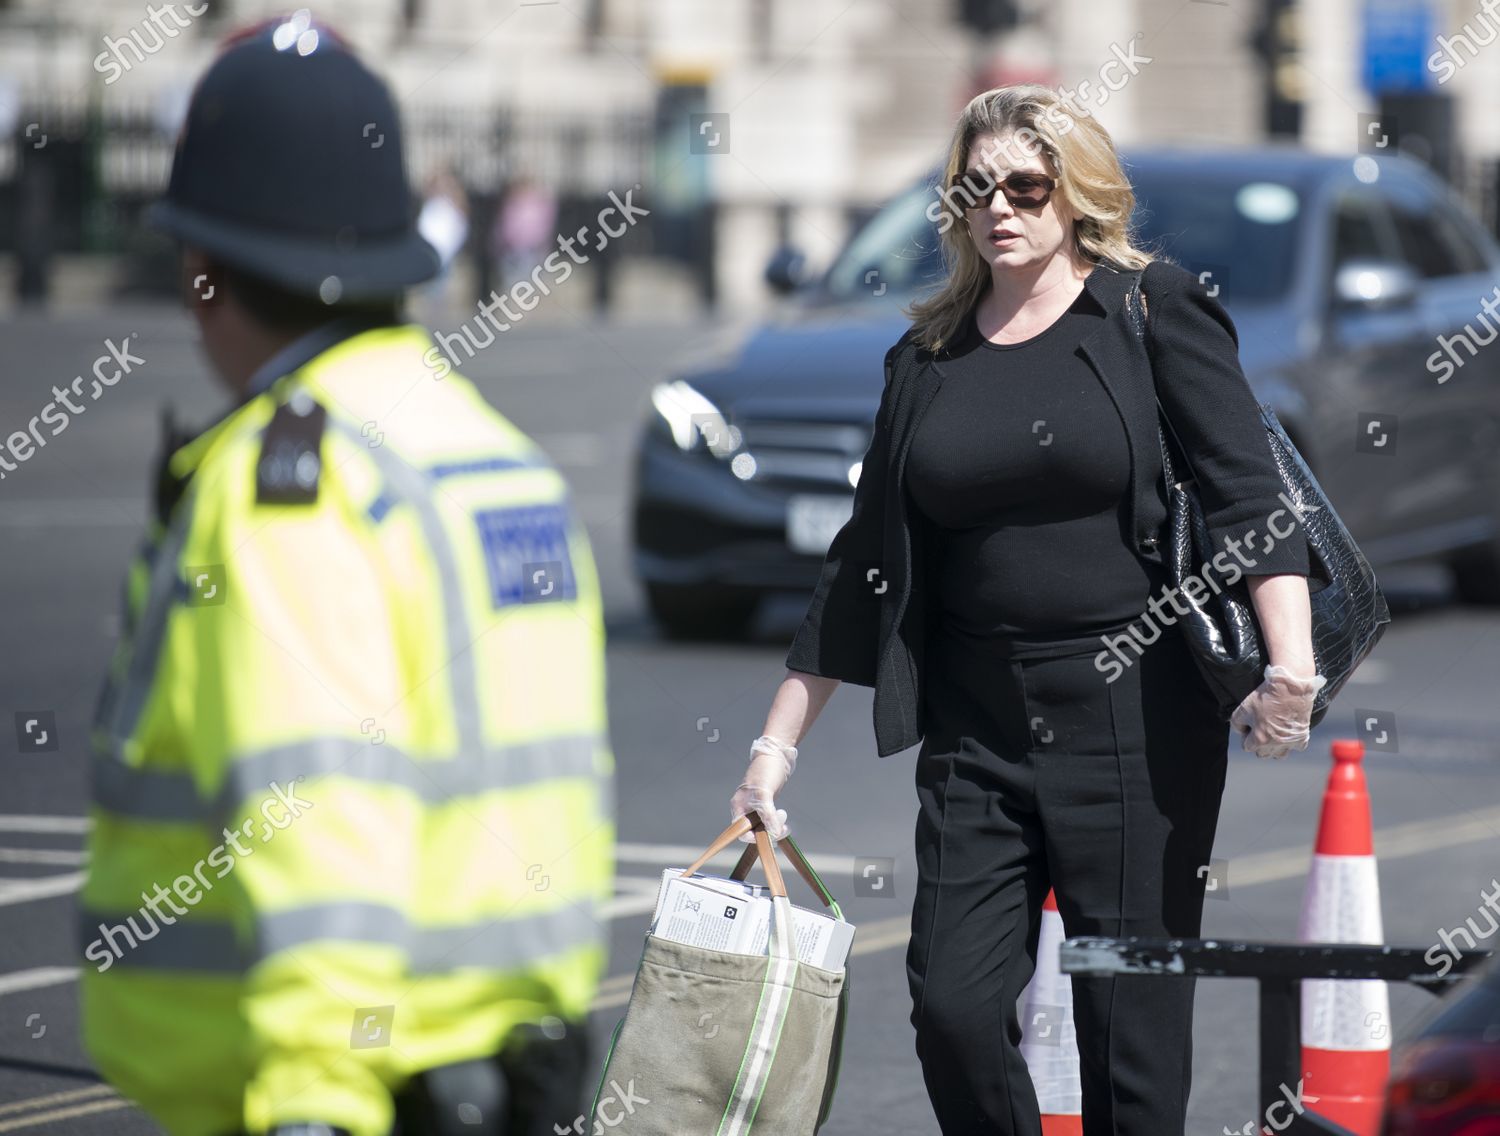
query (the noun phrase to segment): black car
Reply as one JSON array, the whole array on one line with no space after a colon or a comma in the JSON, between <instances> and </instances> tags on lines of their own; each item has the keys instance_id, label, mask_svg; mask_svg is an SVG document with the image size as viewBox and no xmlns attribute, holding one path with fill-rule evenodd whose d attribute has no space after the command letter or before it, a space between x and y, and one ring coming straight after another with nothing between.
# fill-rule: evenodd
<instances>
[{"instance_id":1,"label":"black car","mask_svg":"<svg viewBox=\"0 0 1500 1136\"><path fill-rule=\"evenodd\" d=\"M1259 400L1271 404L1374 565L1437 558L1451 566L1460 600L1500 603L1500 348L1486 349L1500 324L1482 305L1500 300L1500 246L1428 168L1402 155L1325 155L1282 145L1248 149L1153 149L1121 155L1138 197L1138 242L1198 273L1228 309L1238 329L1241 362ZM637 458L634 509L635 562L653 613L668 635L733 634L743 627L762 595L779 590L811 591L830 538L846 519L882 387L884 354L910 323L899 309L942 276L931 175L882 208L858 231L820 280L796 287L794 249L780 252L766 275L792 295L784 311L721 353L653 389Z\"/></svg>"}]
</instances>

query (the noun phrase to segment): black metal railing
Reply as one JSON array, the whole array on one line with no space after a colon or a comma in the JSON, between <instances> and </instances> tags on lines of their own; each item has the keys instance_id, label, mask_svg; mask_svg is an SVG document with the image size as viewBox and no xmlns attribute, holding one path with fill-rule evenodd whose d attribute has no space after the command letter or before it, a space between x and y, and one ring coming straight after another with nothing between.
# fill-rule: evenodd
<instances>
[{"instance_id":1,"label":"black metal railing","mask_svg":"<svg viewBox=\"0 0 1500 1136\"><path fill-rule=\"evenodd\" d=\"M1069 975L1106 977L1120 975L1238 978L1256 979L1259 987L1259 1101L1263 1116L1283 1094L1283 1085L1295 1085L1301 1077L1301 982L1306 979L1367 980L1406 983L1441 994L1492 953L1472 952L1459 956L1446 974L1436 974L1421 948L1319 943L1295 944L1213 939L1193 939L1077 937L1065 940L1060 947L1060 970ZM1347 1129L1310 1111L1301 1111L1281 1131L1291 1136L1356 1136Z\"/></svg>"}]
</instances>

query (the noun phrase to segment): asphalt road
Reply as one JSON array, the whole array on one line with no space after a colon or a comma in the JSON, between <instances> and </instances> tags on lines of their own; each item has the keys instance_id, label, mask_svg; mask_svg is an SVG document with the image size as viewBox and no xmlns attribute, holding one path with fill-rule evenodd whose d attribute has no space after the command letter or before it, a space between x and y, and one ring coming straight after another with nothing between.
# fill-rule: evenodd
<instances>
[{"instance_id":1,"label":"asphalt road","mask_svg":"<svg viewBox=\"0 0 1500 1136\"><path fill-rule=\"evenodd\" d=\"M186 317L171 309L122 308L94 317L22 318L0 327L0 431L20 429L51 398L50 387L86 373L111 338L146 360L0 483L0 578L5 634L0 673L0 1132L154 1133L144 1116L99 1084L77 1042L72 915L85 827L85 727L117 626L119 583L143 523L147 466L163 400L189 419L211 417L221 400L207 380ZM660 640L645 617L626 553L629 455L648 389L676 356L714 332L707 324L611 325L568 319L519 327L467 369L491 399L546 447L568 474L591 534L607 601L612 739L619 766L620 877L611 969L593 1020L601 1045L621 1013L641 947L651 889L662 867L683 862L727 822L727 803L781 674L785 645L805 598L771 605L751 643L685 647ZM1368 755L1387 941L1424 947L1477 910L1480 890L1500 873L1499 739L1500 613L1450 606L1431 572L1390 573L1385 580L1402 604L1382 645L1303 752L1281 763L1234 755L1215 855L1227 864L1204 933L1219 937L1293 938L1332 738L1354 735L1356 711L1382 711L1396 727L1397 749ZM936 1133L912 1043L904 962L913 874L914 750L882 761L874 755L869 689L839 691L808 740L785 800L794 829L857 925L851 1017L837 1102L825 1136ZM1239 1131L1254 1118L1255 988L1244 981L1200 983L1191 1132ZM16 711L53 713L57 749L27 754L10 726ZM1393 1028L1398 1041L1430 999L1406 988L1392 990ZM878 889L855 878L854 858L890 857L895 871Z\"/></svg>"}]
</instances>

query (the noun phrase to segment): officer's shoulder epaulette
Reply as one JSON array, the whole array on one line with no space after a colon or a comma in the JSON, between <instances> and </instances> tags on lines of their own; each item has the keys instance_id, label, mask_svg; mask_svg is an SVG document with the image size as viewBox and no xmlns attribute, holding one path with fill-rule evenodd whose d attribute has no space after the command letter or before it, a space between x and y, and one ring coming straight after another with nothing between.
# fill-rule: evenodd
<instances>
[{"instance_id":1,"label":"officer's shoulder epaulette","mask_svg":"<svg viewBox=\"0 0 1500 1136\"><path fill-rule=\"evenodd\" d=\"M316 502L322 466L321 443L326 424L326 410L304 391L296 391L288 401L279 405L264 430L261 450L256 470L256 501L261 504L311 504Z\"/></svg>"}]
</instances>

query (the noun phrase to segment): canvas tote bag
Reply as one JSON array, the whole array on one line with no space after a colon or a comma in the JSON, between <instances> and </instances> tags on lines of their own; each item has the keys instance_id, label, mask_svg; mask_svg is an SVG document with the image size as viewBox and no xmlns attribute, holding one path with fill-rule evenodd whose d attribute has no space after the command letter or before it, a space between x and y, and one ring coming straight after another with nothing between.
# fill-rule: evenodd
<instances>
[{"instance_id":1,"label":"canvas tote bag","mask_svg":"<svg viewBox=\"0 0 1500 1136\"><path fill-rule=\"evenodd\" d=\"M765 870L773 905L767 956L719 951L662 939L649 932L624 1017L616 1027L585 1132L624 1136L813 1136L828 1118L836 1083L847 1011L848 971L834 972L798 961L794 945L793 912L770 838L757 814L746 814L732 823L682 875L691 877L711 857L749 830L755 832L755 845L747 847L730 878L743 880L757 857ZM846 920L822 881L789 836L777 843L837 921Z\"/></svg>"}]
</instances>

